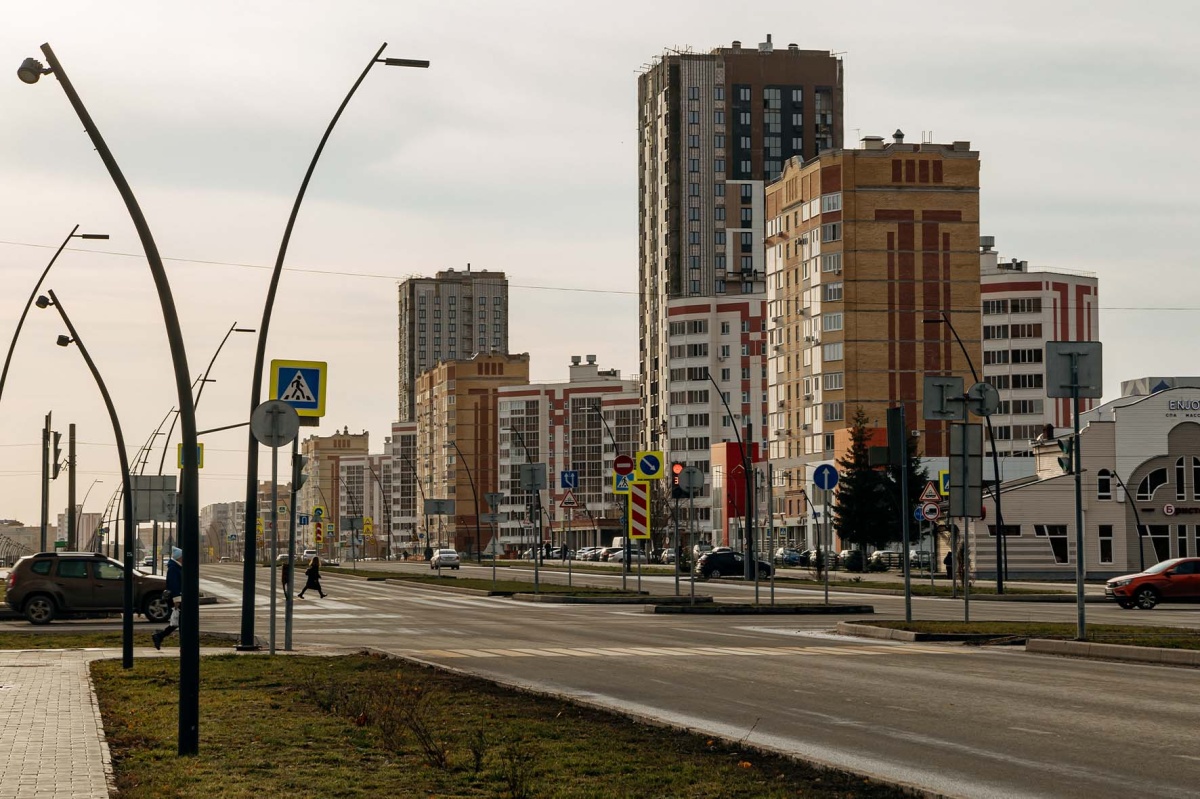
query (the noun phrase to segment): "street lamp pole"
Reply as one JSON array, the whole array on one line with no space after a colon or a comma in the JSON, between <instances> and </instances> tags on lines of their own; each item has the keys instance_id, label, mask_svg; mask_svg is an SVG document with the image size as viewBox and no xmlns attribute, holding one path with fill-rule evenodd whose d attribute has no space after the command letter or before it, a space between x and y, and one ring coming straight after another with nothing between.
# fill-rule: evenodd
<instances>
[{"instance_id":1,"label":"street lamp pole","mask_svg":"<svg viewBox=\"0 0 1200 799\"><path fill-rule=\"evenodd\" d=\"M743 528L743 544L746 555L744 576L746 580L755 579L757 588L757 562L754 549L752 524L753 518L753 502L754 480L752 472L752 457L748 448L748 442L744 442L729 405L710 371L706 368L705 373L721 400L733 425L741 453L745 484L745 522ZM747 426L747 439L752 435L752 421Z\"/></svg>"},{"instance_id":2,"label":"street lamp pole","mask_svg":"<svg viewBox=\"0 0 1200 799\"><path fill-rule=\"evenodd\" d=\"M997 594L1004 594L1004 581L1007 570L1007 543L1005 539L1001 501L1001 480L998 455L990 414L985 414L984 418L991 444L994 475L993 496L996 508L996 566ZM974 381L979 384L980 379L970 355L946 313L942 311L939 319L925 319L923 324L945 324L954 337L968 364Z\"/></svg>"},{"instance_id":3,"label":"street lamp pole","mask_svg":"<svg viewBox=\"0 0 1200 799\"><path fill-rule=\"evenodd\" d=\"M425 494L423 485L411 459L402 453L399 453L402 460L408 467L413 477L413 481L417 487L422 501L421 511L420 515L425 516L425 535L427 540L429 534L428 515L424 513Z\"/></svg>"},{"instance_id":4,"label":"street lamp pole","mask_svg":"<svg viewBox=\"0 0 1200 799\"><path fill-rule=\"evenodd\" d=\"M95 485L104 480L98 479L94 479L85 493L82 501L79 505L77 510L73 508L72 511L76 516L75 526L78 537L78 532L84 507L91 492Z\"/></svg>"},{"instance_id":5,"label":"street lamp pole","mask_svg":"<svg viewBox=\"0 0 1200 799\"><path fill-rule=\"evenodd\" d=\"M287 222L270 280L259 330L253 371L249 412L253 411L260 401L262 389L262 376L272 311L285 258L296 219L314 170L333 129L359 86L376 63L392 66L427 68L429 61L405 59L379 58L387 45L386 41L371 58L358 78L352 86L328 125L317 147L302 181ZM246 558L244 565L240 649L255 649L254 636L254 603L255 563L252 555ZM251 432L248 437L246 499L248 508L256 501L258 473L258 443Z\"/></svg>"},{"instance_id":6,"label":"street lamp pole","mask_svg":"<svg viewBox=\"0 0 1200 799\"><path fill-rule=\"evenodd\" d=\"M475 521L476 543L477 547L481 545L481 536L479 524L479 511L478 496L472 474L469 466L463 453L456 442L452 438L447 444L447 446L452 446L462 460L465 471L466 470L473 496Z\"/></svg>"},{"instance_id":7,"label":"street lamp pole","mask_svg":"<svg viewBox=\"0 0 1200 799\"><path fill-rule=\"evenodd\" d=\"M392 530L391 521L392 517L391 508L391 497L384 489L381 481L378 475L374 470L368 458L367 466L379 489L381 499L385 501L381 503L386 515L387 550L385 554L385 560L390 560L392 545Z\"/></svg>"},{"instance_id":8,"label":"street lamp pole","mask_svg":"<svg viewBox=\"0 0 1200 799\"><path fill-rule=\"evenodd\" d=\"M49 271L72 238L91 239L109 239L108 234L81 234L77 233L79 225L75 226L55 252L36 282L20 315L0 375L0 398L2 398L8 372L17 341L29 310L33 303Z\"/></svg>"},{"instance_id":9,"label":"street lamp pole","mask_svg":"<svg viewBox=\"0 0 1200 799\"><path fill-rule=\"evenodd\" d=\"M42 74L52 73L58 80L121 196L137 232L153 277L164 319L182 419L183 459L183 477L179 502L181 523L180 538L184 554L181 618L178 742L179 755L198 754L199 728L199 549L197 434L194 410L191 404L189 371L185 344L167 273L147 222L130 187L108 147L48 43L40 47L50 67L45 70L37 59L27 58L18 70L18 77L25 83L36 83Z\"/></svg>"},{"instance_id":10,"label":"street lamp pole","mask_svg":"<svg viewBox=\"0 0 1200 799\"><path fill-rule=\"evenodd\" d=\"M1144 545L1142 533L1143 528L1137 506L1136 501L1136 497L1131 497L1126 486L1114 467L1110 474L1115 478L1121 487L1134 513L1139 551L1139 563L1140 571L1145 572L1144 551Z\"/></svg>"},{"instance_id":11,"label":"street lamp pole","mask_svg":"<svg viewBox=\"0 0 1200 799\"><path fill-rule=\"evenodd\" d=\"M133 642L134 524L133 498L128 458L125 448L121 426L110 395L102 378L88 351L54 292L50 289L48 298L42 295L36 302L40 309L53 304L71 335L58 337L57 344L65 347L73 343L77 346L100 390L113 427L120 465L124 497L124 559L122 634L122 663L124 668L133 668Z\"/></svg>"}]
</instances>

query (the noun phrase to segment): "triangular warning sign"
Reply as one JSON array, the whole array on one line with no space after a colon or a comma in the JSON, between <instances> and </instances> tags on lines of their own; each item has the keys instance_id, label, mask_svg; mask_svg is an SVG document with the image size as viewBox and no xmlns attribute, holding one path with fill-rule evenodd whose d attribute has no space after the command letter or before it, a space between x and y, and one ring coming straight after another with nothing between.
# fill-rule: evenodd
<instances>
[{"instance_id":1,"label":"triangular warning sign","mask_svg":"<svg viewBox=\"0 0 1200 799\"><path fill-rule=\"evenodd\" d=\"M928 481L918 500L922 503L935 502L941 502L941 497L938 492L936 483L933 481Z\"/></svg>"},{"instance_id":2,"label":"triangular warning sign","mask_svg":"<svg viewBox=\"0 0 1200 799\"><path fill-rule=\"evenodd\" d=\"M280 397L281 401L290 402L315 403L316 399L306 381L301 370L297 370L294 374L294 376L282 393Z\"/></svg>"},{"instance_id":3,"label":"triangular warning sign","mask_svg":"<svg viewBox=\"0 0 1200 799\"><path fill-rule=\"evenodd\" d=\"M577 506L576 498L572 490L568 489L564 498L560 503L560 507L565 508L572 508Z\"/></svg>"}]
</instances>

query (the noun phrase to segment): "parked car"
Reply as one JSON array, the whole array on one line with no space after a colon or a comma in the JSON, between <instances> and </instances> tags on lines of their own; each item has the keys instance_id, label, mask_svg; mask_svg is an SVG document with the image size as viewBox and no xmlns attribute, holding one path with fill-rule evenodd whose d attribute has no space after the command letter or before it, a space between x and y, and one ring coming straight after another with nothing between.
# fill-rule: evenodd
<instances>
[{"instance_id":1,"label":"parked car","mask_svg":"<svg viewBox=\"0 0 1200 799\"><path fill-rule=\"evenodd\" d=\"M81 613L114 613L123 610L124 569L121 563L100 553L80 552L45 552L20 558L10 570L7 583L6 602L11 609L22 613L29 622L36 625L48 624L58 617ZM134 570L134 609L152 623L164 623L171 610L164 601L165 577Z\"/></svg>"},{"instance_id":2,"label":"parked car","mask_svg":"<svg viewBox=\"0 0 1200 799\"><path fill-rule=\"evenodd\" d=\"M436 550L430 561L431 569L440 568L449 568L455 570L460 570L461 562L459 554L456 550L443 548Z\"/></svg>"},{"instance_id":3,"label":"parked car","mask_svg":"<svg viewBox=\"0 0 1200 799\"><path fill-rule=\"evenodd\" d=\"M318 550L314 549L305 549L300 557L306 562L311 562L311 559L318 556Z\"/></svg>"},{"instance_id":4,"label":"parked car","mask_svg":"<svg viewBox=\"0 0 1200 799\"><path fill-rule=\"evenodd\" d=\"M154 560L153 556L145 556L141 562L141 566L144 567L152 568L154 564Z\"/></svg>"},{"instance_id":5,"label":"parked car","mask_svg":"<svg viewBox=\"0 0 1200 799\"><path fill-rule=\"evenodd\" d=\"M635 563L639 562L648 563L649 559L645 553L637 549L631 549L629 555L629 563ZM625 562L625 553L623 549L618 548L611 552L608 558L609 562L621 563Z\"/></svg>"},{"instance_id":6,"label":"parked car","mask_svg":"<svg viewBox=\"0 0 1200 799\"><path fill-rule=\"evenodd\" d=\"M868 559L868 566L873 570L883 570L902 567L903 557L901 552L892 550L877 550L872 552Z\"/></svg>"},{"instance_id":7,"label":"parked car","mask_svg":"<svg viewBox=\"0 0 1200 799\"><path fill-rule=\"evenodd\" d=\"M910 567L924 570L928 570L933 562L932 552L927 550L922 550L912 549L910 552Z\"/></svg>"},{"instance_id":8,"label":"parked car","mask_svg":"<svg viewBox=\"0 0 1200 799\"><path fill-rule=\"evenodd\" d=\"M781 547L776 550L774 557L775 563L787 566L797 566L801 565L802 553L794 548Z\"/></svg>"},{"instance_id":9,"label":"parked car","mask_svg":"<svg viewBox=\"0 0 1200 799\"><path fill-rule=\"evenodd\" d=\"M1200 601L1200 557L1171 559L1160 562L1140 573L1125 575L1108 580L1105 589L1105 596L1125 609L1136 608L1148 610L1163 602L1191 602Z\"/></svg>"},{"instance_id":10,"label":"parked car","mask_svg":"<svg viewBox=\"0 0 1200 799\"><path fill-rule=\"evenodd\" d=\"M838 556L838 564L833 568L840 568L848 571L857 572L861 572L865 570L865 558L861 550L857 549L847 549L840 552Z\"/></svg>"},{"instance_id":11,"label":"parked car","mask_svg":"<svg viewBox=\"0 0 1200 799\"><path fill-rule=\"evenodd\" d=\"M745 560L742 553L731 551L719 552L714 551L703 554L696 562L695 574L705 579L725 577L742 577L745 573ZM768 578L774 573L774 567L769 563L759 560L757 564L759 578Z\"/></svg>"},{"instance_id":12,"label":"parked car","mask_svg":"<svg viewBox=\"0 0 1200 799\"><path fill-rule=\"evenodd\" d=\"M605 547L600 550L599 557L599 561L609 561L611 557L612 553L622 551L622 547L615 547L611 546L609 547Z\"/></svg>"}]
</instances>

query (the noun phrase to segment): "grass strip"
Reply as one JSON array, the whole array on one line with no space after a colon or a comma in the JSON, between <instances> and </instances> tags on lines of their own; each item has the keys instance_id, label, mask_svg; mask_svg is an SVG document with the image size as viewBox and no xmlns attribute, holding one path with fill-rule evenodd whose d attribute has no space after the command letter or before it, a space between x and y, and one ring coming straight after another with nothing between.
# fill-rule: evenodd
<instances>
[{"instance_id":1,"label":"grass strip","mask_svg":"<svg viewBox=\"0 0 1200 799\"><path fill-rule=\"evenodd\" d=\"M854 588L903 592L904 588L903 582L892 582L854 578L842 578L830 577L830 588ZM912 594L919 596L953 596L954 590L950 583L938 583L933 586L929 584L927 574L923 579L914 575L910 581ZM798 586L819 588L824 586L824 581L813 578L792 578L785 573L777 573L776 581L785 583L790 587ZM1044 590L1005 585L1005 594L1038 595L1074 593L1072 591ZM970 590L972 596L983 595L993 595L997 593L994 585L989 586L978 584L972 586ZM959 584L956 595L961 596L964 590Z\"/></svg>"},{"instance_id":2,"label":"grass strip","mask_svg":"<svg viewBox=\"0 0 1200 799\"><path fill-rule=\"evenodd\" d=\"M108 648L119 648L123 645L121 631L69 632L57 632L50 629L31 629L27 631L0 631L0 650ZM151 635L161 627L155 625L143 631L134 630L134 647L152 647ZM208 635L201 633L201 646L226 646L232 648L236 643L233 639ZM179 635L174 635L165 640L162 648L179 648Z\"/></svg>"},{"instance_id":3,"label":"grass strip","mask_svg":"<svg viewBox=\"0 0 1200 799\"><path fill-rule=\"evenodd\" d=\"M229 655L206 658L201 667L201 745L198 757L175 756L177 660L146 660L127 672L115 661L98 661L92 667L119 794L125 799L162 796L212 798L404 796L545 798L560 797L792 797L880 799L910 795L855 775L822 769L693 734L640 724L606 712L500 687L488 682L366 653L339 657Z\"/></svg>"},{"instance_id":4,"label":"grass strip","mask_svg":"<svg viewBox=\"0 0 1200 799\"><path fill-rule=\"evenodd\" d=\"M864 623L874 626L915 632L994 635L998 637L1017 637L1065 640L1076 640L1077 627L1075 623L1028 622L1016 621L983 621L966 623L961 621L916 621L912 622L871 620ZM1194 650L1200 649L1200 635L1196 630L1176 627L1150 627L1127 625L1105 625L1089 624L1086 629L1088 642Z\"/></svg>"}]
</instances>

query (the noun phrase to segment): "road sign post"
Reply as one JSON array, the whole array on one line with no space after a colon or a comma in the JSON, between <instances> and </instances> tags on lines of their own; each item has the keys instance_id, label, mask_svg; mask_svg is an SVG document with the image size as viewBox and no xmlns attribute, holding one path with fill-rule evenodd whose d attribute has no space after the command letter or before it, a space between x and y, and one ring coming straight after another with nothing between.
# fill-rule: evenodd
<instances>
[{"instance_id":1,"label":"road sign post","mask_svg":"<svg viewBox=\"0 0 1200 799\"><path fill-rule=\"evenodd\" d=\"M823 564L824 570L824 604L829 605L829 586L830 554L831 543L830 510L830 495L840 479L837 471L831 464L822 464L815 469L813 475L814 484L823 491L825 524L825 551ZM818 562L822 563L821 547L818 545Z\"/></svg>"},{"instance_id":2,"label":"road sign post","mask_svg":"<svg viewBox=\"0 0 1200 799\"><path fill-rule=\"evenodd\" d=\"M299 418L296 411L292 406L278 400L268 400L255 408L251 415L250 423L251 431L259 443L272 448L271 502L271 533L272 537L271 558L269 649L270 654L275 655L276 649L278 541L279 500L278 495L278 448L292 442L298 436Z\"/></svg>"}]
</instances>

